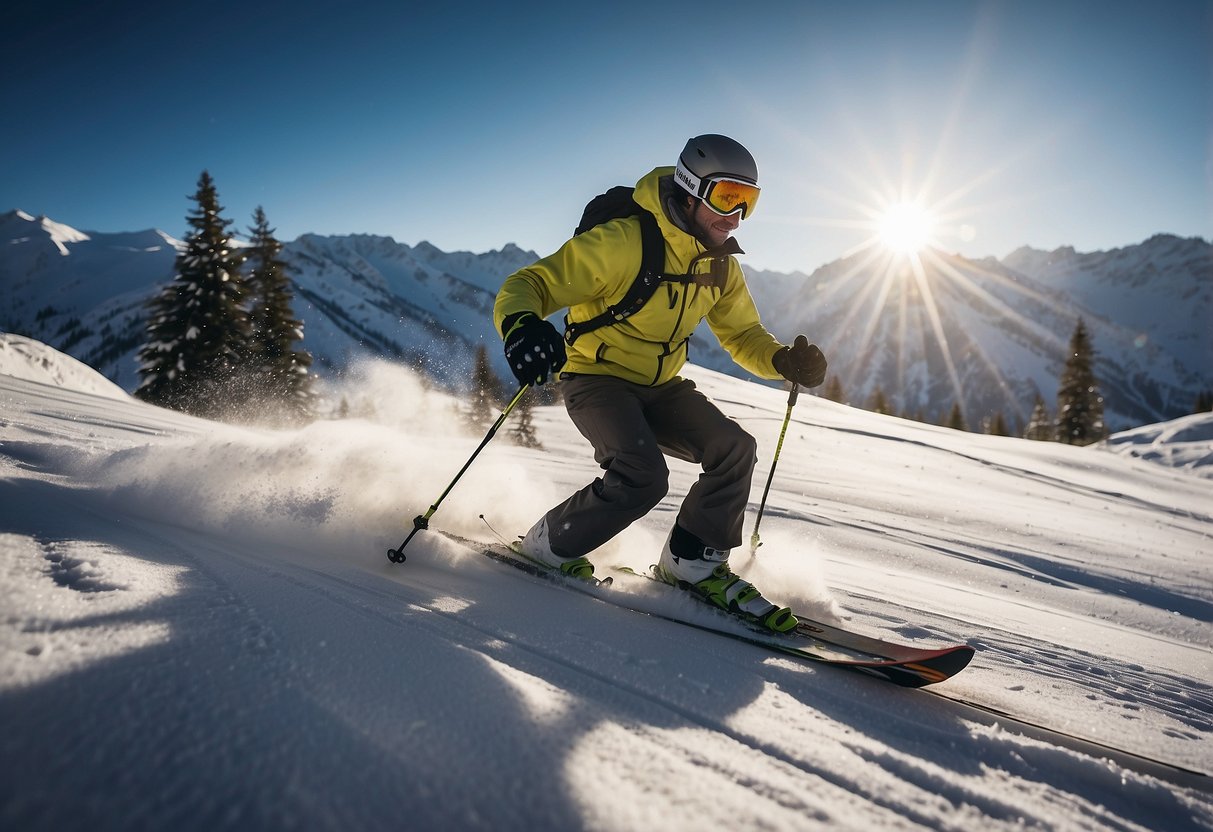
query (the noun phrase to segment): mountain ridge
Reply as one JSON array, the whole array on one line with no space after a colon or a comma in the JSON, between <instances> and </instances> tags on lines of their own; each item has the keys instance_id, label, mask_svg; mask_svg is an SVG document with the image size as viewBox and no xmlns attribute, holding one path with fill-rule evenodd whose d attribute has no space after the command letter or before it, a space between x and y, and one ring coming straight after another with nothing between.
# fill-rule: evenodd
<instances>
[{"instance_id":1,"label":"mountain ridge","mask_svg":"<svg viewBox=\"0 0 1213 832\"><path fill-rule=\"evenodd\" d=\"M1213 288L1201 277L1213 273L1213 246L1201 239L1158 234L1141 243L1105 252L1081 253L1066 245L1047 253L1024 245L1002 260L930 252L919 279L907 263L881 262L863 253L826 264L809 274L745 269L748 283L767 326L786 343L802 331L823 346L852 403L865 404L878 388L897 410L937 421L959 400L971 426L998 410L1021 427L1038 392L1051 404L1069 336L1078 318L1086 320L1097 350L1096 369L1113 431L1188 414L1199 390L1213 389L1213 329L1200 324L1213 318ZM425 240L412 247L389 236L303 234L282 248L309 349L321 374L340 374L362 357L384 356L407 362L450 389L466 389L476 349L484 345L500 377L509 378L491 321L492 300L503 277L539 257L513 243L489 252L443 251ZM145 303L171 278L179 241L160 229L113 233L84 231L17 210L0 215L0 329L40 339L80 359L129 391L138 384L136 352L142 342ZM691 360L710 369L749 379L716 343L705 322L692 340Z\"/></svg>"}]
</instances>

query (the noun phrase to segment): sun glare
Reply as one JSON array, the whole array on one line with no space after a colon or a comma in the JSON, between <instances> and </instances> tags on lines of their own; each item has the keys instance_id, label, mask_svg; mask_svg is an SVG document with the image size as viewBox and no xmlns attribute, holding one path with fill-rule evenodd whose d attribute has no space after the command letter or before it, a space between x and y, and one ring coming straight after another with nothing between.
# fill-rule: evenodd
<instances>
[{"instance_id":1,"label":"sun glare","mask_svg":"<svg viewBox=\"0 0 1213 832\"><path fill-rule=\"evenodd\" d=\"M916 254L930 243L935 230L935 220L930 211L915 202L903 202L889 206L880 217L878 224L879 237L884 246L893 252L905 254Z\"/></svg>"},{"instance_id":2,"label":"sun glare","mask_svg":"<svg viewBox=\"0 0 1213 832\"><path fill-rule=\"evenodd\" d=\"M943 251L953 237L971 243L979 233L968 221L974 210L958 203L980 180L965 184L941 198L934 197L928 183L882 181L870 184L856 178L854 183L866 199L825 192L826 196L844 206L847 216L809 218L809 223L851 230L859 240L838 259L842 269L827 272L813 301L842 313L829 319L832 328L847 335L848 355L839 361L855 378L874 377L886 387L875 388L890 396L890 402L907 412L927 400L929 408L938 406L933 387L946 378L955 402L970 408L962 378L981 365L994 377L1007 404L1024 420L1027 415L1002 373L998 359L984 350L979 337L965 326L966 315L953 313L959 304L976 303L1033 330L1046 340L1052 337L1002 297L998 290L1044 303L1049 301L998 271L985 269L979 262ZM955 356L951 344L961 343ZM943 411L929 418L943 418Z\"/></svg>"}]
</instances>

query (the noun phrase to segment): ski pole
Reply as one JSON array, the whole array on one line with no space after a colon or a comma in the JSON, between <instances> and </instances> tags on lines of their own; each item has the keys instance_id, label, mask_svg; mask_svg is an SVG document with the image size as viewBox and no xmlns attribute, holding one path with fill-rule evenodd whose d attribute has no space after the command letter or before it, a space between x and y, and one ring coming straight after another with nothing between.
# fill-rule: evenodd
<instances>
[{"instance_id":1,"label":"ski pole","mask_svg":"<svg viewBox=\"0 0 1213 832\"><path fill-rule=\"evenodd\" d=\"M514 408L529 389L530 384L524 384L519 389L511 401L507 404L482 441L452 481L424 515L417 516L414 520L412 530L398 548L387 550L387 558L394 563L403 563L406 559L403 550L419 530L428 529L428 522L439 506L470 466L477 456L489 442Z\"/></svg>"},{"instance_id":2,"label":"ski pole","mask_svg":"<svg viewBox=\"0 0 1213 832\"><path fill-rule=\"evenodd\" d=\"M775 470L779 458L791 415L799 393L799 385L793 381L789 396L785 415L772 463L761 501L753 532L750 539L751 555L755 554L761 543L759 536L759 528Z\"/></svg>"}]
</instances>

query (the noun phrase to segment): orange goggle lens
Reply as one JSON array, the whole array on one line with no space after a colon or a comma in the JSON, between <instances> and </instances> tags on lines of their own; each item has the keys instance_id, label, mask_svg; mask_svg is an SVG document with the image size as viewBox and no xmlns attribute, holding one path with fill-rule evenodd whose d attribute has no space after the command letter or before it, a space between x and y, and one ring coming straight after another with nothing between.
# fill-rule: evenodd
<instances>
[{"instance_id":1,"label":"orange goggle lens","mask_svg":"<svg viewBox=\"0 0 1213 832\"><path fill-rule=\"evenodd\" d=\"M726 216L740 210L744 219L748 218L753 212L756 206L760 191L758 186L748 183L727 179L711 180L703 199L714 212Z\"/></svg>"}]
</instances>

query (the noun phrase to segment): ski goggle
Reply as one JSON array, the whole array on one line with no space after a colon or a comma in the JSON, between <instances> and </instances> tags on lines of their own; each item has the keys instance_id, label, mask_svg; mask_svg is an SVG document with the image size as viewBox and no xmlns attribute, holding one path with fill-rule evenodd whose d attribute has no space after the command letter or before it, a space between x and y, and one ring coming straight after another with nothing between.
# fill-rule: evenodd
<instances>
[{"instance_id":1,"label":"ski goggle","mask_svg":"<svg viewBox=\"0 0 1213 832\"><path fill-rule=\"evenodd\" d=\"M723 175L711 176L701 178L694 175L679 161L674 174L682 187L704 202L709 208L719 215L726 216L741 210L742 220L751 216L757 204L760 188L754 183Z\"/></svg>"}]
</instances>

